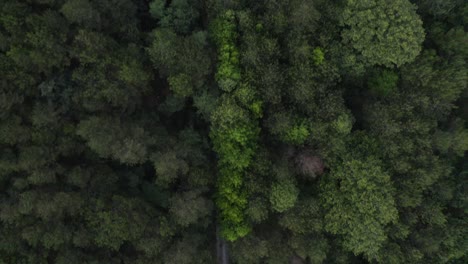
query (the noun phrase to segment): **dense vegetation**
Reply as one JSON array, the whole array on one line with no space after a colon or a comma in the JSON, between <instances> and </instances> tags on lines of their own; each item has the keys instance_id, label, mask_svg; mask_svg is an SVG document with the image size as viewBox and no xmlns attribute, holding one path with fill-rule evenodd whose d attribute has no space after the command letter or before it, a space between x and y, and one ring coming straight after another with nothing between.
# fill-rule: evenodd
<instances>
[{"instance_id":1,"label":"dense vegetation","mask_svg":"<svg viewBox=\"0 0 468 264\"><path fill-rule=\"evenodd\" d=\"M187 263L338 263L468 263L468 209L466 187L468 180L468 2L459 0L115 0L1 0L0 5L0 263L114 264Z\"/></svg>"}]
</instances>

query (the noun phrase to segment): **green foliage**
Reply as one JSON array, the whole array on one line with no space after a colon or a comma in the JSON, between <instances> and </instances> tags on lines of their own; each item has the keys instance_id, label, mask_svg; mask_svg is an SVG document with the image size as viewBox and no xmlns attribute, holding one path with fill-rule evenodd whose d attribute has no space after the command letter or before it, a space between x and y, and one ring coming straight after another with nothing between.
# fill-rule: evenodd
<instances>
[{"instance_id":1,"label":"green foliage","mask_svg":"<svg viewBox=\"0 0 468 264\"><path fill-rule=\"evenodd\" d=\"M237 100L243 107L247 109L257 118L261 118L262 116L262 110L263 102L258 98L258 94L252 86L246 83L242 83L233 93Z\"/></svg>"},{"instance_id":2,"label":"green foliage","mask_svg":"<svg viewBox=\"0 0 468 264\"><path fill-rule=\"evenodd\" d=\"M254 222L261 222L267 219L268 217L268 210L269 206L268 202L264 199L257 199L255 200L249 201L247 210L246 211L250 219Z\"/></svg>"},{"instance_id":3,"label":"green foliage","mask_svg":"<svg viewBox=\"0 0 468 264\"><path fill-rule=\"evenodd\" d=\"M285 212L279 221L279 224L283 227L297 235L312 234L318 234L323 232L323 213L320 207L320 200L313 198L306 198L304 199L299 199L294 207Z\"/></svg>"},{"instance_id":4,"label":"green foliage","mask_svg":"<svg viewBox=\"0 0 468 264\"><path fill-rule=\"evenodd\" d=\"M232 248L233 254L232 254L235 261L238 261L235 263L256 263L261 262L262 258L263 258L269 255L269 251L270 249L268 243L260 238L252 236L248 236L248 237L240 239L234 243Z\"/></svg>"},{"instance_id":5,"label":"green foliage","mask_svg":"<svg viewBox=\"0 0 468 264\"><path fill-rule=\"evenodd\" d=\"M285 142L288 142L294 144L299 145L303 144L309 135L309 131L307 125L303 123L294 126L288 131L287 131L285 136L284 137Z\"/></svg>"},{"instance_id":6,"label":"green foliage","mask_svg":"<svg viewBox=\"0 0 468 264\"><path fill-rule=\"evenodd\" d=\"M309 137L311 132L309 121L303 118L292 116L291 113L285 112L278 112L273 115L269 121L269 125L272 132L273 133L278 136L280 140L286 143L296 145L303 145Z\"/></svg>"},{"instance_id":7,"label":"green foliage","mask_svg":"<svg viewBox=\"0 0 468 264\"><path fill-rule=\"evenodd\" d=\"M385 69L378 71L374 72L368 80L367 84L370 90L378 95L382 96L386 96L390 94L396 90L397 89L398 81L399 78L397 74L390 70Z\"/></svg>"},{"instance_id":8,"label":"green foliage","mask_svg":"<svg viewBox=\"0 0 468 264\"><path fill-rule=\"evenodd\" d=\"M187 97L191 95L192 95L192 86L190 82L190 78L185 74L178 74L180 75L170 76L168 79L169 85L172 91L178 96L183 97Z\"/></svg>"},{"instance_id":9,"label":"green foliage","mask_svg":"<svg viewBox=\"0 0 468 264\"><path fill-rule=\"evenodd\" d=\"M402 72L401 78L404 83L403 86L406 89L418 89L424 93L420 97L431 98L434 102L434 114L439 117L451 110L454 106L453 104L467 86L468 74L463 70L465 63L457 59L450 62L437 55L434 50L426 50L412 65L408 65ZM450 81L443 77L451 76ZM437 97L432 94L437 92ZM424 106L427 110L429 106Z\"/></svg>"},{"instance_id":10,"label":"green foliage","mask_svg":"<svg viewBox=\"0 0 468 264\"><path fill-rule=\"evenodd\" d=\"M124 242L140 237L144 230L144 226L150 219L146 216L135 212L138 207L138 200L127 200L121 197L113 197L113 203L114 209L111 211L102 210L104 206L101 201L97 201L94 210L87 215L89 228L94 232L96 232L95 243L99 246L107 247L113 250L118 250Z\"/></svg>"},{"instance_id":11,"label":"green foliage","mask_svg":"<svg viewBox=\"0 0 468 264\"><path fill-rule=\"evenodd\" d=\"M365 64L370 66L379 65L390 67L394 65L398 67L404 64L411 62L421 52L421 45L424 39L424 30L422 26L422 22L416 13L416 7L407 0L399 0L390 2L383 0L367 0L363 1L351 0L347 0L343 11L340 18L340 24L346 28L342 31L343 45L350 45Z\"/></svg>"},{"instance_id":12,"label":"green foliage","mask_svg":"<svg viewBox=\"0 0 468 264\"><path fill-rule=\"evenodd\" d=\"M234 11L228 10L213 23L212 34L213 32L213 38L219 48L219 53L218 57L219 63L216 75L216 79L221 89L226 92L229 92L233 90L238 86L241 76L239 65L239 52L236 46L237 33L236 32L235 15Z\"/></svg>"},{"instance_id":13,"label":"green foliage","mask_svg":"<svg viewBox=\"0 0 468 264\"><path fill-rule=\"evenodd\" d=\"M357 254L363 253L367 258L372 259L376 258L383 243L388 239L385 230L386 225L396 221L398 217L398 213L394 201L394 188L390 180L390 176L382 170L381 166L377 160L369 158L365 160L354 160L356 159L345 160L340 166L333 170L326 176L321 184L323 204L327 211L325 218L325 224L326 230L334 234L342 235L345 248Z\"/></svg>"},{"instance_id":14,"label":"green foliage","mask_svg":"<svg viewBox=\"0 0 468 264\"><path fill-rule=\"evenodd\" d=\"M247 199L246 194L242 189L244 172L249 166L255 151L256 145L255 143L258 136L259 130L249 117L249 113L245 110L237 105L233 100L225 99L214 112L212 116L212 129L210 135L213 142L213 148L219 156L218 165L220 169L219 173L217 207L221 209L222 231L224 237L228 240L233 241L240 237L244 236L249 232L249 228L245 222L244 210L247 208Z\"/></svg>"},{"instance_id":15,"label":"green foliage","mask_svg":"<svg viewBox=\"0 0 468 264\"><path fill-rule=\"evenodd\" d=\"M160 19L165 16L165 12L166 0L154 0L156 1L151 1L150 6L150 12L151 16L157 19Z\"/></svg>"},{"instance_id":16,"label":"green foliage","mask_svg":"<svg viewBox=\"0 0 468 264\"><path fill-rule=\"evenodd\" d=\"M82 25L86 27L95 28L100 21L100 14L93 7L89 0L70 0L65 3L61 8L61 12L65 17L65 18L72 23L76 23Z\"/></svg>"},{"instance_id":17,"label":"green foliage","mask_svg":"<svg viewBox=\"0 0 468 264\"><path fill-rule=\"evenodd\" d=\"M76 58L80 61L80 66L73 72L72 78L81 88L79 92L73 96L85 100L85 106L90 110L97 110L101 109L108 103L116 107L127 109L134 109L148 89L147 85L152 77L150 73L145 70L142 63L143 59L141 50L133 44L119 50L118 45L113 39L102 34L90 31L82 30L76 35L73 46ZM105 51L109 49L117 51L111 55L106 55ZM110 72L108 69L114 69Z\"/></svg>"},{"instance_id":18,"label":"green foliage","mask_svg":"<svg viewBox=\"0 0 468 264\"><path fill-rule=\"evenodd\" d=\"M287 6L288 4L292 14L288 17L291 28L300 32L303 34L314 32L316 30L318 22L321 16L319 9L315 2L304 0L293 0L282 3Z\"/></svg>"},{"instance_id":19,"label":"green foliage","mask_svg":"<svg viewBox=\"0 0 468 264\"><path fill-rule=\"evenodd\" d=\"M180 174L187 174L189 170L189 166L184 160L179 158L174 150L169 150L165 152L157 152L152 158L154 161L154 165L155 171L157 175L157 181L158 185L166 186L176 180Z\"/></svg>"},{"instance_id":20,"label":"green foliage","mask_svg":"<svg viewBox=\"0 0 468 264\"><path fill-rule=\"evenodd\" d=\"M328 249L328 245L325 237L317 236L313 237L301 236L295 236L290 239L289 243L298 257L295 258L304 259L310 259L311 263L323 263L327 257Z\"/></svg>"},{"instance_id":21,"label":"green foliage","mask_svg":"<svg viewBox=\"0 0 468 264\"><path fill-rule=\"evenodd\" d=\"M270 198L270 202L272 206L272 208L278 212L283 212L293 207L296 201L297 201L297 197L299 193L299 191L296 186L295 183L289 180L281 180L280 182L275 182L271 188Z\"/></svg>"},{"instance_id":22,"label":"green foliage","mask_svg":"<svg viewBox=\"0 0 468 264\"><path fill-rule=\"evenodd\" d=\"M315 48L314 48L312 56L314 64L317 65L317 66L322 64L325 58L325 55L323 49L319 47Z\"/></svg>"},{"instance_id":23,"label":"green foliage","mask_svg":"<svg viewBox=\"0 0 468 264\"><path fill-rule=\"evenodd\" d=\"M145 130L137 125L126 129L122 129L120 120L115 118L104 118L93 117L87 120L83 120L78 127L77 134L88 140L88 146L100 156L106 158L111 157L127 164L137 164L145 161L147 157L147 144L151 142L151 138Z\"/></svg>"},{"instance_id":24,"label":"green foliage","mask_svg":"<svg viewBox=\"0 0 468 264\"><path fill-rule=\"evenodd\" d=\"M170 95L166 97L164 102L163 103L159 105L158 110L162 113L167 114L165 115L170 115L173 113L179 112L183 110L186 104L186 98L174 95Z\"/></svg>"},{"instance_id":25,"label":"green foliage","mask_svg":"<svg viewBox=\"0 0 468 264\"><path fill-rule=\"evenodd\" d=\"M171 87L177 93L186 94L191 95L191 91L201 87L205 84L206 78L211 70L209 51L207 39L207 33L203 31L194 32L190 35L184 36L177 35L174 31L164 28L155 29L151 34L151 45L147 50L149 57L155 66L164 76L168 76Z\"/></svg>"},{"instance_id":26,"label":"green foliage","mask_svg":"<svg viewBox=\"0 0 468 264\"><path fill-rule=\"evenodd\" d=\"M150 3L150 12L153 17L159 20L160 27L166 28L170 28L179 33L185 34L190 32L196 24L197 20L200 16L198 8L199 5L198 0L194 1L182 0L174 0L170 1L170 4L166 4L167 0L155 0Z\"/></svg>"},{"instance_id":27,"label":"green foliage","mask_svg":"<svg viewBox=\"0 0 468 264\"><path fill-rule=\"evenodd\" d=\"M255 146L254 142L259 132L259 130L251 120L247 111L239 106L231 99L225 99L213 113L212 118L212 124L213 128L211 134L211 138L213 139L214 149L220 156L220 163L223 165L231 166L237 169L244 169L248 167L255 150Z\"/></svg>"},{"instance_id":28,"label":"green foliage","mask_svg":"<svg viewBox=\"0 0 468 264\"><path fill-rule=\"evenodd\" d=\"M237 35L234 11L229 10L215 20L212 30L213 37L219 49L219 63L216 75L216 79L220 88L225 92L230 92L236 89L234 94L225 94L212 114L210 137L213 143L213 148L218 155L219 178L218 183L218 192L216 204L220 210L222 236L229 241L233 241L250 233L250 226L246 223L247 194L243 188L243 177L251 163L257 147L257 140L260 130L255 119L261 116L261 102L256 99L256 95L248 84L240 84L241 72L236 44Z\"/></svg>"},{"instance_id":29,"label":"green foliage","mask_svg":"<svg viewBox=\"0 0 468 264\"><path fill-rule=\"evenodd\" d=\"M193 191L183 193L181 194L177 194L170 199L170 205L169 212L173 216L176 223L184 227L188 226L188 225L197 223L200 219L205 218L210 215L212 207L211 201L206 199L201 196L202 192Z\"/></svg>"},{"instance_id":30,"label":"green foliage","mask_svg":"<svg viewBox=\"0 0 468 264\"><path fill-rule=\"evenodd\" d=\"M217 99L218 99L215 93L211 92L205 91L200 94L193 97L194 101L194 105L197 109L197 113L201 115L205 120L209 120L212 113L215 110L216 106Z\"/></svg>"},{"instance_id":31,"label":"green foliage","mask_svg":"<svg viewBox=\"0 0 468 264\"><path fill-rule=\"evenodd\" d=\"M56 67L66 67L69 63L69 59L66 55L65 43L67 40L68 22L57 12L52 10L48 10L40 14L29 13L29 8L19 3L15 5L7 2L2 12L2 17L5 17L1 21L5 28L5 33L9 35L9 48L3 53L13 60L17 66L24 69L25 71L49 74ZM18 14L19 18L15 18Z\"/></svg>"},{"instance_id":32,"label":"green foliage","mask_svg":"<svg viewBox=\"0 0 468 264\"><path fill-rule=\"evenodd\" d=\"M467 263L467 217L466 189L468 137L467 4L462 0L347 0L343 1L277 0L259 1L177 0L1 0L0 13L0 263L35 264L127 263L132 264L172 263L201 264L218 262L283 264L328 263Z\"/></svg>"},{"instance_id":33,"label":"green foliage","mask_svg":"<svg viewBox=\"0 0 468 264\"><path fill-rule=\"evenodd\" d=\"M468 130L464 127L464 123L460 118L454 121L452 126L449 131L437 131L434 135L434 144L435 148L441 152L441 153L446 154L452 153L462 158L467 150L468 152Z\"/></svg>"},{"instance_id":34,"label":"green foliage","mask_svg":"<svg viewBox=\"0 0 468 264\"><path fill-rule=\"evenodd\" d=\"M453 10L459 6L462 1L452 0L418 0L416 2L421 9L430 14L437 17L445 17L449 15Z\"/></svg>"},{"instance_id":35,"label":"green foliage","mask_svg":"<svg viewBox=\"0 0 468 264\"><path fill-rule=\"evenodd\" d=\"M353 125L353 121L351 116L347 114L343 114L339 116L338 117L333 123L333 126L338 133L343 134L349 134L351 131Z\"/></svg>"}]
</instances>

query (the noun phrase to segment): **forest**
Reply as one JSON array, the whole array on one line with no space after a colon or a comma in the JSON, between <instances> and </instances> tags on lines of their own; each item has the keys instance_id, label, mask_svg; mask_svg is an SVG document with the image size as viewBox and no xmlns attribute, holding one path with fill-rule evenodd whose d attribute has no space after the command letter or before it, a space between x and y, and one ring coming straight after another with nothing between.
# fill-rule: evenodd
<instances>
[{"instance_id":1,"label":"forest","mask_svg":"<svg viewBox=\"0 0 468 264\"><path fill-rule=\"evenodd\" d=\"M468 0L0 0L0 264L389 264L468 264Z\"/></svg>"}]
</instances>

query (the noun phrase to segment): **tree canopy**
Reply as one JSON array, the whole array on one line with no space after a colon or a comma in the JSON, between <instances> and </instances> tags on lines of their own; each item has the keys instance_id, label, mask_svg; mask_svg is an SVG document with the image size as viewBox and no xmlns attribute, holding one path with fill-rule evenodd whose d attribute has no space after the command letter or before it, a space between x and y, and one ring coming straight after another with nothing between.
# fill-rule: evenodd
<instances>
[{"instance_id":1,"label":"tree canopy","mask_svg":"<svg viewBox=\"0 0 468 264\"><path fill-rule=\"evenodd\" d=\"M461 0L252 0L1 0L0 5L0 264L167 264L257 264L380 263L385 264L468 263L468 214L466 186L468 177L468 2Z\"/></svg>"}]
</instances>

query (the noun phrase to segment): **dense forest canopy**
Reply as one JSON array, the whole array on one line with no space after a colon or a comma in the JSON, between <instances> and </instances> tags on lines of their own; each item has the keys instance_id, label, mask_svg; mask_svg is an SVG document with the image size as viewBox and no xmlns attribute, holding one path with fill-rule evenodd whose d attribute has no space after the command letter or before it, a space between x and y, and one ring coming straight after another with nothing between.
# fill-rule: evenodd
<instances>
[{"instance_id":1,"label":"dense forest canopy","mask_svg":"<svg viewBox=\"0 0 468 264\"><path fill-rule=\"evenodd\" d=\"M65 264L236 263L301 264L312 263L468 263L468 88L468 1L461 0L10 0L0 0L0 264Z\"/></svg>"}]
</instances>

